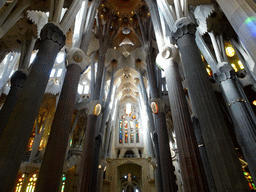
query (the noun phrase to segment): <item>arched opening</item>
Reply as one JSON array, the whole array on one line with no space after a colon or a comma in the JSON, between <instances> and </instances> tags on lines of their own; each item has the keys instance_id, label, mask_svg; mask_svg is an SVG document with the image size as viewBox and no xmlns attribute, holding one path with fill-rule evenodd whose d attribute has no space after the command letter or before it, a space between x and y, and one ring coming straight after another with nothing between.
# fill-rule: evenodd
<instances>
[{"instance_id":1,"label":"arched opening","mask_svg":"<svg viewBox=\"0 0 256 192\"><path fill-rule=\"evenodd\" d=\"M119 188L118 191L125 192L141 192L142 176L142 167L139 165L131 163L126 163L128 164L123 164L117 167L118 176L117 180Z\"/></svg>"},{"instance_id":2,"label":"arched opening","mask_svg":"<svg viewBox=\"0 0 256 192\"><path fill-rule=\"evenodd\" d=\"M127 150L124 156L124 158L135 158L136 157L133 151L131 150Z\"/></svg>"}]
</instances>

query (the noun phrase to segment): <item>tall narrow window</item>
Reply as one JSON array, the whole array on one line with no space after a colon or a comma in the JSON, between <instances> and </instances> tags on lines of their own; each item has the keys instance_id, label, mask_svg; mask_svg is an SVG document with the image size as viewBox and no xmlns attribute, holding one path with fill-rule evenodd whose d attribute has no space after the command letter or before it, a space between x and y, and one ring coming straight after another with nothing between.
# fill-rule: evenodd
<instances>
[{"instance_id":1,"label":"tall narrow window","mask_svg":"<svg viewBox=\"0 0 256 192\"><path fill-rule=\"evenodd\" d=\"M125 111L127 116L130 116L132 113L132 107L130 103L127 103L126 106Z\"/></svg>"},{"instance_id":2,"label":"tall narrow window","mask_svg":"<svg viewBox=\"0 0 256 192\"><path fill-rule=\"evenodd\" d=\"M134 143L134 134L135 133L131 132L130 139L131 143Z\"/></svg>"},{"instance_id":3,"label":"tall narrow window","mask_svg":"<svg viewBox=\"0 0 256 192\"><path fill-rule=\"evenodd\" d=\"M58 69L57 73L57 77L60 77L62 73L63 69Z\"/></svg>"},{"instance_id":4,"label":"tall narrow window","mask_svg":"<svg viewBox=\"0 0 256 192\"><path fill-rule=\"evenodd\" d=\"M119 143L122 143L122 121L119 121Z\"/></svg>"},{"instance_id":5,"label":"tall narrow window","mask_svg":"<svg viewBox=\"0 0 256 192\"><path fill-rule=\"evenodd\" d=\"M29 180L28 187L27 185L26 191L33 192L35 188L35 185L37 180L37 176L38 175L34 174L33 175Z\"/></svg>"},{"instance_id":6,"label":"tall narrow window","mask_svg":"<svg viewBox=\"0 0 256 192\"><path fill-rule=\"evenodd\" d=\"M124 124L124 129L128 129L128 121L125 121Z\"/></svg>"},{"instance_id":7,"label":"tall narrow window","mask_svg":"<svg viewBox=\"0 0 256 192\"><path fill-rule=\"evenodd\" d=\"M139 143L139 124L137 120L135 121L136 127L136 143Z\"/></svg>"},{"instance_id":8,"label":"tall narrow window","mask_svg":"<svg viewBox=\"0 0 256 192\"><path fill-rule=\"evenodd\" d=\"M130 139L131 143L134 143L134 122L132 121L130 121Z\"/></svg>"},{"instance_id":9,"label":"tall narrow window","mask_svg":"<svg viewBox=\"0 0 256 192\"><path fill-rule=\"evenodd\" d=\"M125 143L128 143L128 131L125 131Z\"/></svg>"}]
</instances>

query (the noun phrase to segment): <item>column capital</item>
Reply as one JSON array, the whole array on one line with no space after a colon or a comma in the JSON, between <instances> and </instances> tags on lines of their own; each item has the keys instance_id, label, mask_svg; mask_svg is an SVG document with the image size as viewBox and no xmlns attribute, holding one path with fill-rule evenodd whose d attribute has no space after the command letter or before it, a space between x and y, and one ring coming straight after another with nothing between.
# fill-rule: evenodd
<instances>
[{"instance_id":1,"label":"column capital","mask_svg":"<svg viewBox=\"0 0 256 192\"><path fill-rule=\"evenodd\" d=\"M196 25L190 21L185 17L181 17L183 18L178 19L175 24L176 26L176 31L173 31L171 34L174 41L175 42L180 38L185 35L188 34L195 36L196 29Z\"/></svg>"},{"instance_id":2,"label":"column capital","mask_svg":"<svg viewBox=\"0 0 256 192\"><path fill-rule=\"evenodd\" d=\"M217 73L214 74L214 79L219 83L220 83L228 79L235 79L236 77L236 75L234 70L227 62L223 62L220 64L219 65Z\"/></svg>"},{"instance_id":3,"label":"column capital","mask_svg":"<svg viewBox=\"0 0 256 192\"><path fill-rule=\"evenodd\" d=\"M171 64L167 61L171 61L171 60L177 63L181 62L180 61L179 51L177 47L171 44L172 45L168 45L163 47L162 48L157 56L156 61L157 59L157 64L163 68L165 71L165 68L169 65Z\"/></svg>"},{"instance_id":4,"label":"column capital","mask_svg":"<svg viewBox=\"0 0 256 192\"><path fill-rule=\"evenodd\" d=\"M12 88L13 86L17 86L23 88L24 85L28 75L28 72L25 70L19 69L21 70L18 70L12 75L11 80L11 84Z\"/></svg>"},{"instance_id":5,"label":"column capital","mask_svg":"<svg viewBox=\"0 0 256 192\"><path fill-rule=\"evenodd\" d=\"M59 44L59 49L61 49L65 44L66 38L62 31L58 26L53 23L47 23L42 29L40 35L41 41L47 40L51 40L58 44Z\"/></svg>"},{"instance_id":6,"label":"column capital","mask_svg":"<svg viewBox=\"0 0 256 192\"><path fill-rule=\"evenodd\" d=\"M85 55L84 51L78 48L77 48L74 47L70 49L66 56L67 62L68 60L68 62L67 66L68 65L76 64L77 65L81 68L82 72L83 72L86 67L87 66L88 66L90 58Z\"/></svg>"}]
</instances>

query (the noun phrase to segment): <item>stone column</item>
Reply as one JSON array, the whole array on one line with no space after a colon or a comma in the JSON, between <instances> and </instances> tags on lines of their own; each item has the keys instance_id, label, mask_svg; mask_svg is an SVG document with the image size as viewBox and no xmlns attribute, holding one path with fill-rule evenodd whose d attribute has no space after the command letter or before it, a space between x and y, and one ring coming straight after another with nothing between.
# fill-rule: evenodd
<instances>
[{"instance_id":1,"label":"stone column","mask_svg":"<svg viewBox=\"0 0 256 192\"><path fill-rule=\"evenodd\" d=\"M80 173L78 183L78 190L79 192L83 192L90 191L90 184L92 172L93 160L93 149L95 137L96 127L97 115L96 117L93 113L93 109L98 102L97 101L89 104L90 106L90 111L87 117L87 123L84 141L83 155L82 156L80 167Z\"/></svg>"},{"instance_id":2,"label":"stone column","mask_svg":"<svg viewBox=\"0 0 256 192\"><path fill-rule=\"evenodd\" d=\"M21 47L21 54L19 62L19 69L22 69L27 70L29 66L30 62L31 55L33 51L35 43L37 39L31 31L27 31L24 35L23 37L23 41Z\"/></svg>"},{"instance_id":3,"label":"stone column","mask_svg":"<svg viewBox=\"0 0 256 192\"><path fill-rule=\"evenodd\" d=\"M222 89L224 98L225 98L228 107L231 113L232 120L234 121L235 127L235 132L237 136L237 140L243 152L246 161L247 161L249 169L254 182L256 179L256 139L255 141L256 136L256 132L255 130L256 126L255 122L248 109L246 105L246 100L240 92L238 87L236 83L236 77L235 72L232 67L225 62L223 62L219 68L219 74L214 74L215 78L220 85Z\"/></svg>"},{"instance_id":4,"label":"stone column","mask_svg":"<svg viewBox=\"0 0 256 192\"><path fill-rule=\"evenodd\" d=\"M156 132L154 132L153 135L153 139L155 152L157 164L156 165L156 184L157 192L159 192L163 191L162 175L161 170L161 165L159 151L158 136Z\"/></svg>"},{"instance_id":5,"label":"stone column","mask_svg":"<svg viewBox=\"0 0 256 192\"><path fill-rule=\"evenodd\" d=\"M158 113L153 115L155 120L155 123L156 131L158 134L159 152L161 168L162 178L163 187L163 191L167 191L174 192L178 191L178 187L176 183L176 176L174 173L175 168L174 167L172 163L172 160L170 150L168 134L166 124L165 114L163 110L160 106L161 106L161 102L160 99L156 99L152 101L158 104L159 108L159 109Z\"/></svg>"},{"instance_id":6,"label":"stone column","mask_svg":"<svg viewBox=\"0 0 256 192\"><path fill-rule=\"evenodd\" d=\"M10 116L12 112L19 94L23 88L25 82L27 78L27 71L23 70L19 70L15 72L11 78L11 88L3 106L1 109L0 114L0 138L9 120Z\"/></svg>"},{"instance_id":7,"label":"stone column","mask_svg":"<svg viewBox=\"0 0 256 192\"><path fill-rule=\"evenodd\" d=\"M99 156L100 152L100 148L102 144L102 135L101 133L99 134L95 137L95 141L93 155L94 155L93 160L92 171L93 169L91 180L91 191L93 192L97 192L98 190L98 184L99 186L98 179L99 166L100 154Z\"/></svg>"},{"instance_id":8,"label":"stone column","mask_svg":"<svg viewBox=\"0 0 256 192\"><path fill-rule=\"evenodd\" d=\"M214 180L211 169L209 161L205 147L200 127L198 120L194 115L192 118L193 126L195 134L196 139L197 141L198 147L205 173L209 189L212 192L216 192L216 188Z\"/></svg>"},{"instance_id":9,"label":"stone column","mask_svg":"<svg viewBox=\"0 0 256 192\"><path fill-rule=\"evenodd\" d=\"M98 8L102 1L103 0L97 0L93 1L88 9L87 18L85 23L83 35L82 34L81 46L80 46L83 51L87 54L88 46L90 41L91 33L94 24L95 18L97 11Z\"/></svg>"},{"instance_id":10,"label":"stone column","mask_svg":"<svg viewBox=\"0 0 256 192\"><path fill-rule=\"evenodd\" d=\"M96 80L97 84L95 86L94 92L91 97L92 99L89 105L89 112L87 118L87 124L85 134L84 142L82 160L81 158L80 175L81 173L78 183L78 191L84 192L85 191L90 191L92 186L91 184L92 172L95 171L99 171L97 170L99 169L95 170L92 169L93 165L93 152L95 140L97 116L100 114L100 109L98 114L95 113L95 111L96 105L101 107L99 102L101 86L102 79L104 66L105 58L105 53L102 53L99 57L98 64L98 68Z\"/></svg>"},{"instance_id":11,"label":"stone column","mask_svg":"<svg viewBox=\"0 0 256 192\"><path fill-rule=\"evenodd\" d=\"M175 169L172 163L172 161L169 144L168 134L166 124L165 114L162 108L162 103L159 95L156 78L154 65L152 59L152 54L151 56L152 49L147 50L149 53L146 58L148 67L147 71L148 73L148 79L151 90L151 97L152 95L151 107L153 112L152 103L154 102L158 107L158 108L157 112L154 112L153 116L155 124L156 132L158 136L159 150L159 154L161 169L162 181L163 187L163 191L167 191L172 192L179 190L178 189L176 182L176 176L174 175L174 171Z\"/></svg>"},{"instance_id":12,"label":"stone column","mask_svg":"<svg viewBox=\"0 0 256 192\"><path fill-rule=\"evenodd\" d=\"M77 89L80 78L80 74L86 68L85 56L84 52L80 49L76 48L72 48L69 52L66 57L68 61L69 65L67 66L67 70L58 104L56 110L50 133L42 164L41 166L35 191L37 192L46 191L59 191L59 184L62 178L62 174L63 166L65 160L65 156L72 122L72 116L74 111L75 105L75 100L77 93Z\"/></svg>"},{"instance_id":13,"label":"stone column","mask_svg":"<svg viewBox=\"0 0 256 192\"><path fill-rule=\"evenodd\" d=\"M216 98L213 91L198 49L195 42L195 32L196 28L194 24L189 22L186 18L182 18L176 22L177 30L172 35L178 46L181 54L182 62L183 67L188 88L188 91L194 115L198 117L207 153L211 167L217 191L247 191L249 190L241 169L234 147L223 118Z\"/></svg>"},{"instance_id":14,"label":"stone column","mask_svg":"<svg viewBox=\"0 0 256 192\"><path fill-rule=\"evenodd\" d=\"M186 191L207 191L208 189L205 181L206 181L197 145L192 123L191 120L187 102L185 96L182 84L182 80L179 72L178 63L179 57L178 50L173 46L165 47L159 56L162 56L166 59L161 62L165 62L166 67L164 68L166 76L166 81L168 88L168 92L171 110L172 114L173 124L176 135L177 141L177 145L179 152L181 172L182 178L183 176L184 187Z\"/></svg>"},{"instance_id":15,"label":"stone column","mask_svg":"<svg viewBox=\"0 0 256 192\"><path fill-rule=\"evenodd\" d=\"M29 74L23 89L20 93L12 113L1 138L0 143L0 181L1 179L0 187L1 191L8 192L12 190L20 166L33 126L36 117L41 104L48 81L50 73L54 63L56 56L59 51L65 44L65 36L61 30L53 23L47 23L41 31L41 42L39 46L39 51L36 57Z\"/></svg>"},{"instance_id":16,"label":"stone column","mask_svg":"<svg viewBox=\"0 0 256 192\"><path fill-rule=\"evenodd\" d=\"M106 102L104 111L102 116L102 120L101 123L98 123L100 116L98 117L96 126L99 133L96 137L95 140L94 150L93 167L92 180L94 191L98 191L96 189L99 184L97 180L93 179L96 178L98 178L98 171L99 162L102 156L101 157L103 150L100 149L102 149L102 145L105 141L104 140L105 136L106 122L110 112L109 103L110 103L114 85L114 79L115 69L113 64L112 70L112 74L111 79L110 86ZM102 92L101 96L103 96L103 93L104 89L103 88ZM102 176L103 178L103 172L101 171ZM104 84L101 87L104 88ZM102 177L100 176L99 176L100 178Z\"/></svg>"}]
</instances>

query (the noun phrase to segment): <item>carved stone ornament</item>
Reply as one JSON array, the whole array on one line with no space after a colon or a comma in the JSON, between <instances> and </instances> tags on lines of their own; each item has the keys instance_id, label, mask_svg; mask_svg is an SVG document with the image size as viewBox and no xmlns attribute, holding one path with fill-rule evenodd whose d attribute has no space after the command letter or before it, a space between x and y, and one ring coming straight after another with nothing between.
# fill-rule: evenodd
<instances>
[{"instance_id":1,"label":"carved stone ornament","mask_svg":"<svg viewBox=\"0 0 256 192\"><path fill-rule=\"evenodd\" d=\"M151 104L151 108L153 113L156 114L158 113L158 106L156 102L152 102Z\"/></svg>"},{"instance_id":2,"label":"carved stone ornament","mask_svg":"<svg viewBox=\"0 0 256 192\"><path fill-rule=\"evenodd\" d=\"M28 72L25 70L18 70L12 75L11 80L11 86L17 86L23 88L24 85L27 78Z\"/></svg>"},{"instance_id":3,"label":"carved stone ornament","mask_svg":"<svg viewBox=\"0 0 256 192\"><path fill-rule=\"evenodd\" d=\"M171 34L174 42L176 43L177 40L183 36L187 34L195 36L196 29L196 25L188 20L188 19L183 17L183 18L180 19L176 21L176 28L177 28L175 32L174 30Z\"/></svg>"},{"instance_id":4,"label":"carved stone ornament","mask_svg":"<svg viewBox=\"0 0 256 192\"><path fill-rule=\"evenodd\" d=\"M168 65L169 65L168 60L171 60L177 63L181 62L180 61L180 58L178 48L173 45L167 45L169 46L164 46L161 50L157 56L156 60L158 65L165 70Z\"/></svg>"},{"instance_id":5,"label":"carved stone ornament","mask_svg":"<svg viewBox=\"0 0 256 192\"><path fill-rule=\"evenodd\" d=\"M65 44L66 38L62 31L60 30L58 26L57 26L53 23L47 23L43 28L41 31L40 35L41 39L41 41L47 40L51 40L59 44L60 47L58 48L61 49Z\"/></svg>"},{"instance_id":6,"label":"carved stone ornament","mask_svg":"<svg viewBox=\"0 0 256 192\"><path fill-rule=\"evenodd\" d=\"M101 113L101 104L97 103L94 108L94 115L97 116Z\"/></svg>"},{"instance_id":7,"label":"carved stone ornament","mask_svg":"<svg viewBox=\"0 0 256 192\"><path fill-rule=\"evenodd\" d=\"M228 79L235 79L236 77L235 71L234 70L227 62L223 62L219 68L218 72L214 74L214 79L219 83Z\"/></svg>"},{"instance_id":8,"label":"carved stone ornament","mask_svg":"<svg viewBox=\"0 0 256 192\"><path fill-rule=\"evenodd\" d=\"M156 99L152 99L151 102L151 108L152 112L156 114L162 112L164 108L163 109L163 104L161 99L159 98L154 98Z\"/></svg>"},{"instance_id":9,"label":"carved stone ornament","mask_svg":"<svg viewBox=\"0 0 256 192\"><path fill-rule=\"evenodd\" d=\"M68 65L74 64L78 65L81 69L83 72L84 70L87 66L88 66L90 62L90 58L85 55L84 51L78 48L71 48L67 54L66 57L67 62L68 60Z\"/></svg>"},{"instance_id":10,"label":"carved stone ornament","mask_svg":"<svg viewBox=\"0 0 256 192\"><path fill-rule=\"evenodd\" d=\"M99 100L93 100L87 105L88 115L95 115L94 112L97 112L98 113L99 112L98 108L99 108L99 106L98 107L95 106L98 104L100 105L100 109L101 109L101 106ZM97 111L95 111L96 110L95 107L97 108ZM100 110L101 113L101 110ZM99 113L100 114L100 113Z\"/></svg>"}]
</instances>

